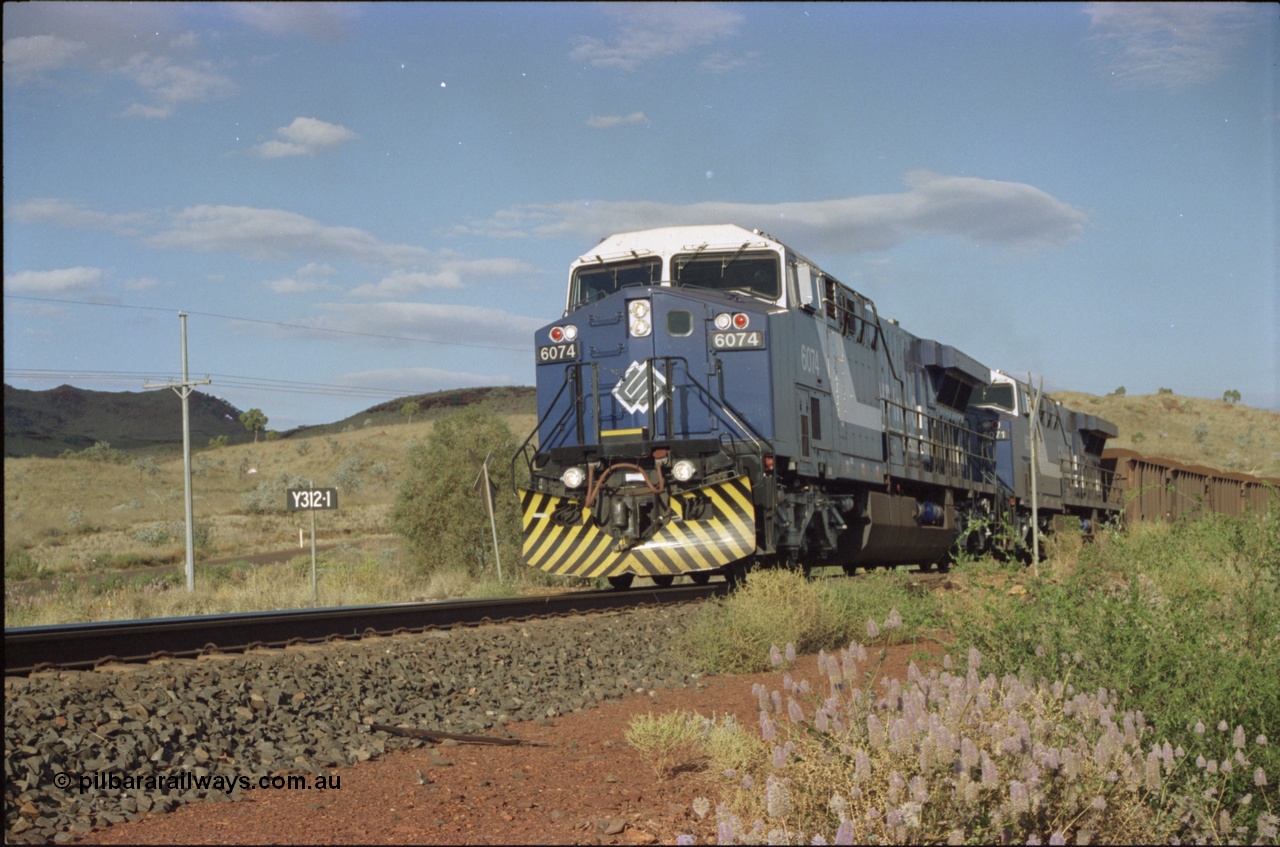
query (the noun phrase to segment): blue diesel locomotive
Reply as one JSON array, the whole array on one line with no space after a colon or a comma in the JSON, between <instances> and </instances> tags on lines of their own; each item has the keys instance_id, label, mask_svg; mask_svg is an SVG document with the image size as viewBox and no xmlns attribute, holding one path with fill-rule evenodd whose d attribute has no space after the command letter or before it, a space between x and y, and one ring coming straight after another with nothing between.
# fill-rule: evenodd
<instances>
[{"instance_id":1,"label":"blue diesel locomotive","mask_svg":"<svg viewBox=\"0 0 1280 847\"><path fill-rule=\"evenodd\" d=\"M538 424L512 461L528 465L529 487L520 489L524 563L555 574L606 578L625 588L638 573L665 585L682 573L701 583L718 570L735 580L754 562L855 567L942 562L958 541L975 553L989 546L996 523L1029 529L1030 495L1020 483L1029 473L1030 428L1024 387L948 345L915 336L878 314L875 304L765 233L727 224L665 228L611 235L571 264L565 315L536 333ZM1050 416L1064 435L1039 453L1041 467L1071 468L1040 487L1045 526L1060 514L1096 520L1115 499L1099 467L1101 446L1114 427L1055 406Z\"/></svg>"}]
</instances>

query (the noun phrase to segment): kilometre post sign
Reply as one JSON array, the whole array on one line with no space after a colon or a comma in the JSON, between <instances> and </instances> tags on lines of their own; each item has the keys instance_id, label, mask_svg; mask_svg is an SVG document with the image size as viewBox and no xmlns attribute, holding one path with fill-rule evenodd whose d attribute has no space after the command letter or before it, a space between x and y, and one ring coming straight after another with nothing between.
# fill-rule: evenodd
<instances>
[{"instance_id":1,"label":"kilometre post sign","mask_svg":"<svg viewBox=\"0 0 1280 847\"><path fill-rule=\"evenodd\" d=\"M338 508L338 497L336 488L320 488L316 489L287 489L287 511L312 510L329 510Z\"/></svg>"}]
</instances>

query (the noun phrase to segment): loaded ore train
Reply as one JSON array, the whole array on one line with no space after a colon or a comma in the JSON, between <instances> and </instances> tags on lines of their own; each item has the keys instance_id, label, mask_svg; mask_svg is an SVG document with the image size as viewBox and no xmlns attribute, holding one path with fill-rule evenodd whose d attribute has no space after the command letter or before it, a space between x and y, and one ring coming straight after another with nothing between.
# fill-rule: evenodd
<instances>
[{"instance_id":1,"label":"loaded ore train","mask_svg":"<svg viewBox=\"0 0 1280 847\"><path fill-rule=\"evenodd\" d=\"M555 574L607 578L615 587L627 587L638 574L665 585L682 573L701 583L718 571L735 580L754 563L857 567L942 563L957 546L976 555L1000 547L1017 554L1029 547L1033 516L1043 532L1070 518L1087 533L1122 509L1121 492L1101 453L1116 426L1043 397L1037 404L1030 386L939 341L918 337L879 313L874 303L767 234L730 224L663 228L612 235L571 264L565 314L536 332L538 424L511 462L527 464L529 483L520 490L524 563Z\"/></svg>"}]
</instances>

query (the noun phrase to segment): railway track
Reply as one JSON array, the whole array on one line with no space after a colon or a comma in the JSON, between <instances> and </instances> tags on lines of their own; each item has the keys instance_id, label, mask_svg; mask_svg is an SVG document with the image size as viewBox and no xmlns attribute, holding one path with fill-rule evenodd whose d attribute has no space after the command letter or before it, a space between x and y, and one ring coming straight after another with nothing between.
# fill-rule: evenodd
<instances>
[{"instance_id":1,"label":"railway track","mask_svg":"<svg viewBox=\"0 0 1280 847\"><path fill-rule=\"evenodd\" d=\"M136 662L165 657L187 657L210 653L233 653L255 648L354 639L368 636L595 612L692 601L726 593L726 583L625 591L591 591L497 599L440 601L315 609L11 628L4 629L5 675L22 675L47 668L84 669L112 661Z\"/></svg>"}]
</instances>

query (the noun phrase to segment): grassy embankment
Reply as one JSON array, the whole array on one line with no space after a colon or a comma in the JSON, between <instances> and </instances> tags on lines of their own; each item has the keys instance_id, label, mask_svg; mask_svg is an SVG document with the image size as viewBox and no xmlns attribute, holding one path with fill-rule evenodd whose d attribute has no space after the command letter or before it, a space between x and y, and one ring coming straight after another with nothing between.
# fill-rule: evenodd
<instances>
[{"instance_id":1,"label":"grassy embankment","mask_svg":"<svg viewBox=\"0 0 1280 847\"><path fill-rule=\"evenodd\" d=\"M1068 537L1054 540L1039 572L986 560L961 563L952 574L955 591L913 592L908 574L807 583L794 574L776 573L749 579L746 591L708 610L686 647L704 668L758 670L789 665L793 651L820 651L817 680L785 679L781 691L760 691L761 722L753 727L680 712L634 720L627 738L664 773L700 771L709 797L693 804L700 817L713 809L720 843L1177 843L1276 843L1280 797L1280 503L1263 519L1216 518L1105 534L1093 545ZM884 644L922 641L944 644L949 653L942 671L918 672L874 690L868 685Z\"/></svg>"},{"instance_id":2,"label":"grassy embankment","mask_svg":"<svg viewBox=\"0 0 1280 847\"><path fill-rule=\"evenodd\" d=\"M193 450L194 535L196 544L196 592L185 591L182 459L180 449L77 457L5 459L5 626L303 607L311 605L309 514L285 511L285 488L308 484L339 489L339 509L315 513L320 569L319 604L338 605L513 592L517 587L496 585L496 576L476 586L455 572L422 573L401 551L401 539L392 533L389 519L411 442L428 440L435 422L428 414L408 423L356 427L344 432ZM509 412L501 415L520 439L533 428L533 415ZM289 564L257 565L247 561L257 554L293 550ZM524 575L514 562L503 570L519 584Z\"/></svg>"}]
</instances>

